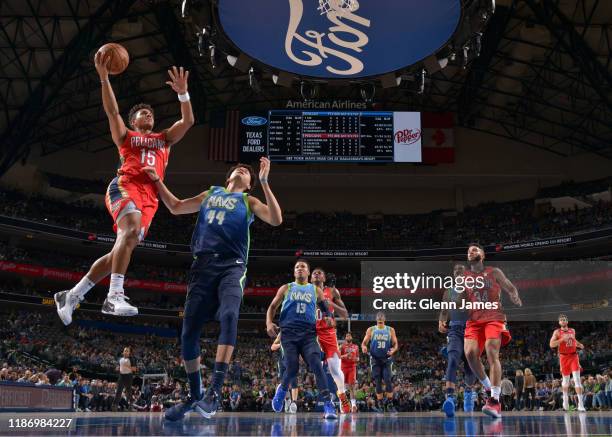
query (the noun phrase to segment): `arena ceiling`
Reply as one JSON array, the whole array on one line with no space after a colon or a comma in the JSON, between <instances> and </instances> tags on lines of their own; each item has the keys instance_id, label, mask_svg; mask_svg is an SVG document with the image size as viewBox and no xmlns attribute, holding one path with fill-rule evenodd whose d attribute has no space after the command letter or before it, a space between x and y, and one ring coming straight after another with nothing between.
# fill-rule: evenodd
<instances>
[{"instance_id":1,"label":"arena ceiling","mask_svg":"<svg viewBox=\"0 0 612 437\"><path fill-rule=\"evenodd\" d=\"M284 107L287 100L302 100L299 81L288 87L274 85L269 71L257 72L258 91L249 85L249 74L231 66L217 53L216 69L212 67L206 40L199 52L195 33L205 26L215 31L215 0L189 0L186 18L182 16L180 1L94 0L22 0L0 2L0 148L0 176L17 161L26 160L33 146L40 147L44 156L68 147L94 153L113 147L100 100L99 83L92 61L96 48L109 41L119 42L128 48L132 59L128 71L111 79L122 111L143 100L155 106L158 126L166 124L178 115L176 97L165 84L167 67L183 64L191 70L190 90L198 123L205 122L207 111L219 109ZM346 82L341 86L319 83L319 98L363 100L361 89L375 87L374 101L382 108L433 111L454 111L461 126L511 139L564 156L582 153L593 153L612 159L612 2L605 0L497 0L496 11L483 34L480 56L464 67L459 61L426 77L424 93L418 94L409 69L399 87L384 88L379 80ZM232 50L229 45L219 44L218 52Z\"/></svg>"}]
</instances>

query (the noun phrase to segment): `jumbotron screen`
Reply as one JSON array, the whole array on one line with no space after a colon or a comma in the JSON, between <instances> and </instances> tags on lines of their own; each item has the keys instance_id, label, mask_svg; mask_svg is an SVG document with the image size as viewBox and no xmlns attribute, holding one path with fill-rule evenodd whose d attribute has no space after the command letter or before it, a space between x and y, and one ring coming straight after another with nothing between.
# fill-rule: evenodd
<instances>
[{"instance_id":1,"label":"jumbotron screen","mask_svg":"<svg viewBox=\"0 0 612 437\"><path fill-rule=\"evenodd\" d=\"M241 128L241 151L248 153L255 148L269 156L271 160L283 162L421 162L421 116L419 112L314 111L292 110L273 110L268 112L267 117L255 116L242 117Z\"/></svg>"}]
</instances>

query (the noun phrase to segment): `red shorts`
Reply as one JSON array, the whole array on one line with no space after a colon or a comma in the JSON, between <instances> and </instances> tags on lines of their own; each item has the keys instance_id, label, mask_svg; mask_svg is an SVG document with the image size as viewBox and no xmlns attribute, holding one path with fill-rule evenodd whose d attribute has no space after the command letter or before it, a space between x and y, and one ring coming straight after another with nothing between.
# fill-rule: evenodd
<instances>
[{"instance_id":1,"label":"red shorts","mask_svg":"<svg viewBox=\"0 0 612 437\"><path fill-rule=\"evenodd\" d=\"M569 376L575 371L580 371L582 370L579 363L579 358L577 353L573 354L559 354L561 375L564 376Z\"/></svg>"},{"instance_id":2,"label":"red shorts","mask_svg":"<svg viewBox=\"0 0 612 437\"><path fill-rule=\"evenodd\" d=\"M340 354L338 346L336 332L335 328L331 328L333 329L319 330L317 331L318 341L321 349L325 356L325 359L332 358L336 353L340 358Z\"/></svg>"},{"instance_id":3,"label":"red shorts","mask_svg":"<svg viewBox=\"0 0 612 437\"><path fill-rule=\"evenodd\" d=\"M486 340L493 339L500 339L502 347L506 345L511 341L511 336L506 326L506 323L502 321L474 321L470 320L466 322L464 338L478 341L478 344L481 354L484 349Z\"/></svg>"},{"instance_id":4,"label":"red shorts","mask_svg":"<svg viewBox=\"0 0 612 437\"><path fill-rule=\"evenodd\" d=\"M121 213L131 201L139 212L140 210L141 224L140 240L144 239L147 233L158 207L157 193L150 184L139 183L131 181L128 176L119 176L114 178L108 186L105 198L105 203L108 210L114 221L113 230L117 233L117 220Z\"/></svg>"},{"instance_id":5,"label":"red shorts","mask_svg":"<svg viewBox=\"0 0 612 437\"><path fill-rule=\"evenodd\" d=\"M354 366L341 366L341 369L344 375L344 380L345 384L352 385L356 383L356 366L352 365Z\"/></svg>"}]
</instances>

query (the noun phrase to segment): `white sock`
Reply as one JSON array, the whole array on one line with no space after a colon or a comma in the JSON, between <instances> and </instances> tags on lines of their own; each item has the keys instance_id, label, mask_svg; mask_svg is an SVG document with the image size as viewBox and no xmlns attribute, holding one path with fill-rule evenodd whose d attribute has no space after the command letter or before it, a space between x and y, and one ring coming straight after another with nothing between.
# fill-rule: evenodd
<instances>
[{"instance_id":1,"label":"white sock","mask_svg":"<svg viewBox=\"0 0 612 437\"><path fill-rule=\"evenodd\" d=\"M109 291L108 295L115 294L123 294L124 290L123 289L124 275L115 273L112 273L111 275Z\"/></svg>"},{"instance_id":2,"label":"white sock","mask_svg":"<svg viewBox=\"0 0 612 437\"><path fill-rule=\"evenodd\" d=\"M492 388L491 386L491 394L494 399L499 401L499 399L501 391L501 387L497 386L493 386Z\"/></svg>"},{"instance_id":3,"label":"white sock","mask_svg":"<svg viewBox=\"0 0 612 437\"><path fill-rule=\"evenodd\" d=\"M352 398L350 400L352 408L353 407L357 406L356 405L356 399Z\"/></svg>"},{"instance_id":4,"label":"white sock","mask_svg":"<svg viewBox=\"0 0 612 437\"><path fill-rule=\"evenodd\" d=\"M481 383L485 389L486 390L492 390L491 383L489 379L489 377L486 377L482 380L480 380Z\"/></svg>"},{"instance_id":5,"label":"white sock","mask_svg":"<svg viewBox=\"0 0 612 437\"><path fill-rule=\"evenodd\" d=\"M568 393L563 393L563 403L564 405L568 405L569 403L569 397Z\"/></svg>"},{"instance_id":6,"label":"white sock","mask_svg":"<svg viewBox=\"0 0 612 437\"><path fill-rule=\"evenodd\" d=\"M87 276L85 276L70 290L75 293L80 297L83 298L87 293L89 290L95 286L95 283L90 280Z\"/></svg>"},{"instance_id":7,"label":"white sock","mask_svg":"<svg viewBox=\"0 0 612 437\"><path fill-rule=\"evenodd\" d=\"M341 369L341 361L337 354L334 354L334 356L327 359L328 366L333 379L337 387L339 394L345 392L344 375Z\"/></svg>"},{"instance_id":8,"label":"white sock","mask_svg":"<svg viewBox=\"0 0 612 437\"><path fill-rule=\"evenodd\" d=\"M583 398L583 394L578 394L577 396L578 398L579 408L584 408Z\"/></svg>"}]
</instances>

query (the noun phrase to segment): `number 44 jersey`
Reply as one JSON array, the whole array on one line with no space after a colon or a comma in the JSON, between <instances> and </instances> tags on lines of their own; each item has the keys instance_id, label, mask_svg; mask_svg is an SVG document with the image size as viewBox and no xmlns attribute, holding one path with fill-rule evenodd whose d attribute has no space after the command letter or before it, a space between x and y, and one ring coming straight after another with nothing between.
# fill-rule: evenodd
<instances>
[{"instance_id":1,"label":"number 44 jersey","mask_svg":"<svg viewBox=\"0 0 612 437\"><path fill-rule=\"evenodd\" d=\"M192 236L191 247L194 256L201 254L215 254L222 258L236 258L236 262L247 262L250 243L250 226L254 218L249 206L247 193L238 192L230 192L225 187L211 186L206 197L201 204L197 222Z\"/></svg>"}]
</instances>

